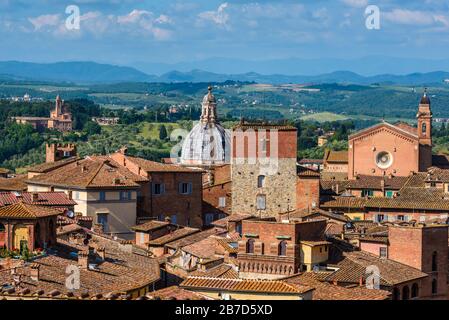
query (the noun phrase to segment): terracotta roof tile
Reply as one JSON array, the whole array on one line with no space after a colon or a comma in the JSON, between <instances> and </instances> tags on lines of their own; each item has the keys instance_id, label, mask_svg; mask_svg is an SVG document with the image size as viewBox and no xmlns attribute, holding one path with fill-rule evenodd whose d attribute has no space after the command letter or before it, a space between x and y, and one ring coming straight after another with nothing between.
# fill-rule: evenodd
<instances>
[{"instance_id":1,"label":"terracotta roof tile","mask_svg":"<svg viewBox=\"0 0 449 320\"><path fill-rule=\"evenodd\" d=\"M340 197L334 197L331 199L327 201L322 202L320 205L321 208L335 208L348 209L346 208L355 209L360 209L360 210L364 209L367 199L363 198L353 197L338 196Z\"/></svg>"},{"instance_id":2,"label":"terracotta roof tile","mask_svg":"<svg viewBox=\"0 0 449 320\"><path fill-rule=\"evenodd\" d=\"M44 217L61 215L60 211L50 207L41 206L26 204L22 202L6 206L0 208L0 218L4 218L27 219L34 219Z\"/></svg>"},{"instance_id":3,"label":"terracotta roof tile","mask_svg":"<svg viewBox=\"0 0 449 320\"><path fill-rule=\"evenodd\" d=\"M200 230L195 228L183 227L173 231L170 233L158 238L149 241L148 245L153 246L160 246L165 245L172 242L177 244L177 240L180 241L187 237L200 232Z\"/></svg>"},{"instance_id":4,"label":"terracotta roof tile","mask_svg":"<svg viewBox=\"0 0 449 320\"><path fill-rule=\"evenodd\" d=\"M71 291L70 295L78 298L82 297L90 299L94 298L99 299L106 298L114 293L121 294L150 285L158 280L160 275L159 265L155 259L137 255L120 250L116 244L111 243L112 240L104 240L96 236L95 241L97 245L105 248L106 259L101 261L95 260L95 269L80 269L80 289ZM70 292L66 287L66 266L78 264L76 255L87 248L58 239L58 245L48 255L36 258L33 263L39 266L39 281L31 280L30 273L31 265L26 264L22 267L16 268L16 274L21 276L20 285L16 286L15 291L30 289L30 297L40 292L43 297L65 297ZM0 285L7 283L13 283L13 277L10 270L1 270L0 275ZM51 295L50 292L59 292L60 294Z\"/></svg>"},{"instance_id":5,"label":"terracotta roof tile","mask_svg":"<svg viewBox=\"0 0 449 320\"><path fill-rule=\"evenodd\" d=\"M238 292L274 293L301 294L305 293L314 289L315 288L305 285L291 285L284 281L261 280L245 279L228 279L205 277L189 277L181 283L180 287L188 289L203 289L222 290Z\"/></svg>"},{"instance_id":6,"label":"terracotta roof tile","mask_svg":"<svg viewBox=\"0 0 449 320\"><path fill-rule=\"evenodd\" d=\"M167 226L171 224L170 223L165 221L162 221L152 220L136 226L132 227L131 229L135 231L149 232L150 231L159 229Z\"/></svg>"},{"instance_id":7,"label":"terracotta roof tile","mask_svg":"<svg viewBox=\"0 0 449 320\"><path fill-rule=\"evenodd\" d=\"M390 292L383 290L368 289L363 286L359 286L351 288L348 288L321 281L328 276L330 272L307 272L302 274L296 275L282 280L288 283L293 284L307 285L315 288L312 300L385 300L390 298Z\"/></svg>"},{"instance_id":8,"label":"terracotta roof tile","mask_svg":"<svg viewBox=\"0 0 449 320\"><path fill-rule=\"evenodd\" d=\"M47 173L35 176L27 181L29 184L46 185L65 187L90 188L139 188L138 182L148 181L147 179L133 173L128 170L111 159L106 157L87 157L78 161L72 162Z\"/></svg>"},{"instance_id":9,"label":"terracotta roof tile","mask_svg":"<svg viewBox=\"0 0 449 320\"><path fill-rule=\"evenodd\" d=\"M68 158L53 162L47 162L28 168L28 172L45 173L56 169L78 160L80 158L76 157L71 157L69 158Z\"/></svg>"},{"instance_id":10,"label":"terracotta roof tile","mask_svg":"<svg viewBox=\"0 0 449 320\"><path fill-rule=\"evenodd\" d=\"M0 178L0 191L26 191L27 189L27 185L25 182L26 178L27 180L27 175L18 175L18 176L11 178Z\"/></svg>"},{"instance_id":11,"label":"terracotta roof tile","mask_svg":"<svg viewBox=\"0 0 449 320\"><path fill-rule=\"evenodd\" d=\"M320 176L320 172L309 168L304 167L300 165L297 165L297 175L300 177L314 177L319 178Z\"/></svg>"},{"instance_id":12,"label":"terracotta roof tile","mask_svg":"<svg viewBox=\"0 0 449 320\"><path fill-rule=\"evenodd\" d=\"M177 286L172 286L151 292L146 295L149 299L160 300L207 300L207 298L201 295L194 292L183 289Z\"/></svg>"},{"instance_id":13,"label":"terracotta roof tile","mask_svg":"<svg viewBox=\"0 0 449 320\"><path fill-rule=\"evenodd\" d=\"M221 229L217 228L212 228L207 230L187 235L183 237L179 237L179 238L175 240L175 239L172 240L167 243L167 247L174 249L178 249L200 241L209 237L212 235L218 235L226 233ZM197 230L199 229L194 229ZM156 241L158 240L157 238Z\"/></svg>"},{"instance_id":14,"label":"terracotta roof tile","mask_svg":"<svg viewBox=\"0 0 449 320\"><path fill-rule=\"evenodd\" d=\"M330 163L328 162L339 163L348 163L348 151L346 150L341 151L327 150L324 157L324 162Z\"/></svg>"},{"instance_id":15,"label":"terracotta roof tile","mask_svg":"<svg viewBox=\"0 0 449 320\"><path fill-rule=\"evenodd\" d=\"M69 199L67 195L63 192L24 192L20 193L10 192L0 192L0 206L3 206L20 202L23 202L27 204L33 204L47 206L73 206L78 204L73 200ZM38 198L38 201L33 201L33 194L37 194Z\"/></svg>"},{"instance_id":16,"label":"terracotta roof tile","mask_svg":"<svg viewBox=\"0 0 449 320\"><path fill-rule=\"evenodd\" d=\"M190 273L189 276L208 277L214 278L233 279L238 279L238 273L234 268L234 267L228 264L220 264L218 266L204 270L202 270L198 269Z\"/></svg>"},{"instance_id":17,"label":"terracotta roof tile","mask_svg":"<svg viewBox=\"0 0 449 320\"><path fill-rule=\"evenodd\" d=\"M166 164L152 161L141 158L133 157L129 156L125 156L127 160L136 164L143 170L149 172L175 172L198 173L202 173L203 170L195 168L190 168L172 164Z\"/></svg>"},{"instance_id":18,"label":"terracotta roof tile","mask_svg":"<svg viewBox=\"0 0 449 320\"><path fill-rule=\"evenodd\" d=\"M366 280L366 268L369 266L374 265L379 268L381 279L379 284L386 286L391 286L429 276L419 270L401 263L391 260L392 259L381 258L369 253L360 251L354 251L352 252L344 252L343 254L344 258L337 263L338 270L326 278L326 281L334 281L346 283L359 283L361 278L362 279Z\"/></svg>"}]
</instances>

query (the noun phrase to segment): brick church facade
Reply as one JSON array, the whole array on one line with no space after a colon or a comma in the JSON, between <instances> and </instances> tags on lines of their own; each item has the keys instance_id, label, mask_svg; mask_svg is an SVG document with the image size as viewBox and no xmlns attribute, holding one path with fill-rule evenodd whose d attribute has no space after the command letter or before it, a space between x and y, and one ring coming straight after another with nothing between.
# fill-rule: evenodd
<instances>
[{"instance_id":1,"label":"brick church facade","mask_svg":"<svg viewBox=\"0 0 449 320\"><path fill-rule=\"evenodd\" d=\"M414 172L425 172L432 164L432 139L431 135L432 125L432 114L430 104L430 100L425 92L419 104L417 116L418 128L415 128L405 123L391 124L384 122L358 132L349 136L348 163L348 179L351 180L360 175L383 176L387 175L400 176L408 176Z\"/></svg>"}]
</instances>

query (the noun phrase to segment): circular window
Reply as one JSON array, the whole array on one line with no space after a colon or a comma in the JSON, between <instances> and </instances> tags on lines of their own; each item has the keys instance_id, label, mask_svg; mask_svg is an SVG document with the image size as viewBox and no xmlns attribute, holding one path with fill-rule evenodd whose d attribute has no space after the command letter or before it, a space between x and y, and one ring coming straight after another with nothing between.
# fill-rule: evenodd
<instances>
[{"instance_id":1,"label":"circular window","mask_svg":"<svg viewBox=\"0 0 449 320\"><path fill-rule=\"evenodd\" d=\"M393 161L393 158L391 154L387 152L383 151L381 152L379 152L376 157L376 163L379 168L384 169L390 167Z\"/></svg>"}]
</instances>

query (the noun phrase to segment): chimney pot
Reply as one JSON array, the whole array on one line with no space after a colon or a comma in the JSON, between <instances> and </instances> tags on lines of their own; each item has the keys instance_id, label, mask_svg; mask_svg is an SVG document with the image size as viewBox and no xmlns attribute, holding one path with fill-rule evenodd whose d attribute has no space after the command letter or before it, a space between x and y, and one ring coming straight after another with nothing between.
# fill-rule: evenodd
<instances>
[{"instance_id":1,"label":"chimney pot","mask_svg":"<svg viewBox=\"0 0 449 320\"><path fill-rule=\"evenodd\" d=\"M32 193L32 202L38 202L38 200L39 196L38 193Z\"/></svg>"},{"instance_id":2,"label":"chimney pot","mask_svg":"<svg viewBox=\"0 0 449 320\"><path fill-rule=\"evenodd\" d=\"M87 270L88 268L88 264L89 252L87 251L79 251L78 254L78 265L80 268L81 269Z\"/></svg>"}]
</instances>

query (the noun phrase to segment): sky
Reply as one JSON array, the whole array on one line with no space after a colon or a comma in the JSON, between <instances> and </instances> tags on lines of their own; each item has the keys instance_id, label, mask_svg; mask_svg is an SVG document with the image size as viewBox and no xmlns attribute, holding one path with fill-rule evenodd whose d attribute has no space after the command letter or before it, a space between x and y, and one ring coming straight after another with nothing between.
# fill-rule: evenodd
<instances>
[{"instance_id":1,"label":"sky","mask_svg":"<svg viewBox=\"0 0 449 320\"><path fill-rule=\"evenodd\" d=\"M138 62L154 62L173 63L185 61L193 61L217 57L251 60L282 59L294 57L305 58L354 58L375 55L440 59L447 58L449 50L449 0L261 0L257 1L239 0L77 0L0 0L0 60L15 60L36 62L81 61L85 60L126 65L132 65ZM379 29L367 29L365 9L370 5L375 5L380 10ZM80 17L79 30L66 28L66 20L71 17L65 10L72 5L79 7Z\"/></svg>"}]
</instances>

